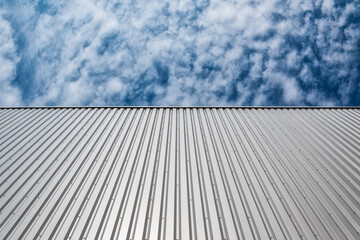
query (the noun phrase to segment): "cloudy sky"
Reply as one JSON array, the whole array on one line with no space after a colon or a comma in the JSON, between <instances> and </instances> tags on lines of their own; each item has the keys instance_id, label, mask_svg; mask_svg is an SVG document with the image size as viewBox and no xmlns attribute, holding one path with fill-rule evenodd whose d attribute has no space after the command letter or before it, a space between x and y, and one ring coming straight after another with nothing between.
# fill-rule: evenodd
<instances>
[{"instance_id":1,"label":"cloudy sky","mask_svg":"<svg viewBox=\"0 0 360 240\"><path fill-rule=\"evenodd\" d=\"M0 0L0 105L10 106L15 105L355 105L360 106L360 0L338 0L170 0L78 0L74 1L52 0Z\"/></svg>"}]
</instances>

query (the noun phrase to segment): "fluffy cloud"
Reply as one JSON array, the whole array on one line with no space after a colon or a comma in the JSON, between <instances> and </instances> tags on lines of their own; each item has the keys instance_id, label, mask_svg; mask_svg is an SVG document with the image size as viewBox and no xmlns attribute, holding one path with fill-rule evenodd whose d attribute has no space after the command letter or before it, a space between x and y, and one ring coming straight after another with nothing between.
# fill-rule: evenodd
<instances>
[{"instance_id":1,"label":"fluffy cloud","mask_svg":"<svg viewBox=\"0 0 360 240\"><path fill-rule=\"evenodd\" d=\"M22 103L32 105L266 105L360 105L360 99L360 10L358 1L267 0L263 1L251 0L234 1L230 0L197 1L194 5L193 1L118 1L112 0L46 1L38 0L30 3L19 1L7 1L0 4L3 13L0 28L6 34L1 34L0 40L7 43L0 45L1 76L2 91L8 94L0 99L3 106Z\"/></svg>"},{"instance_id":2,"label":"fluffy cloud","mask_svg":"<svg viewBox=\"0 0 360 240\"><path fill-rule=\"evenodd\" d=\"M21 104L21 97L19 89L13 86L12 82L16 75L16 66L19 59L16 53L16 48L12 38L12 34L11 29L9 23L2 18L0 12L0 105L17 105Z\"/></svg>"}]
</instances>

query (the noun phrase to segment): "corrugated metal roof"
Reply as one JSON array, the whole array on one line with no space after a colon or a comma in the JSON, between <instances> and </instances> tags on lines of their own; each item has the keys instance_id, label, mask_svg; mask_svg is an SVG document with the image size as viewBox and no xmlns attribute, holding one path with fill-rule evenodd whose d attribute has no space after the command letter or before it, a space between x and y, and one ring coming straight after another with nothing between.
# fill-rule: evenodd
<instances>
[{"instance_id":1,"label":"corrugated metal roof","mask_svg":"<svg viewBox=\"0 0 360 240\"><path fill-rule=\"evenodd\" d=\"M82 238L159 239L359 239L360 219L360 110L335 108L320 109L300 108L185 108L2 108L0 112L0 239L65 238L77 239Z\"/></svg>"}]
</instances>

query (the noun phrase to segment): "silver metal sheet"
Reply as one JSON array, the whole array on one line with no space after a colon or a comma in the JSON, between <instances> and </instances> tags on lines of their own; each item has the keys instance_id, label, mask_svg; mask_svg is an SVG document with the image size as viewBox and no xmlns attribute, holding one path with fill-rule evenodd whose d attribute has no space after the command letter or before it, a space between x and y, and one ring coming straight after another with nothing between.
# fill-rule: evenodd
<instances>
[{"instance_id":1,"label":"silver metal sheet","mask_svg":"<svg viewBox=\"0 0 360 240\"><path fill-rule=\"evenodd\" d=\"M360 108L308 108L174 107L35 107L31 108L0 108L0 239L63 239L68 238L79 239L244 239L360 239Z\"/></svg>"}]
</instances>

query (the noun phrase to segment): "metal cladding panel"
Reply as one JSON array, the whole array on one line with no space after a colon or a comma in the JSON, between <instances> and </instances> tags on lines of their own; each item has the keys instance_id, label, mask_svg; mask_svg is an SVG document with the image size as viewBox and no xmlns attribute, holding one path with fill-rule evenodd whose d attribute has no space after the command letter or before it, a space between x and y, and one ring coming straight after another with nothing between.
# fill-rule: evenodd
<instances>
[{"instance_id":1,"label":"metal cladding panel","mask_svg":"<svg viewBox=\"0 0 360 240\"><path fill-rule=\"evenodd\" d=\"M360 239L360 109L254 108L170 108L100 108L5 108L0 111L0 239L62 239L66 238L107 239L347 239Z\"/></svg>"}]
</instances>

